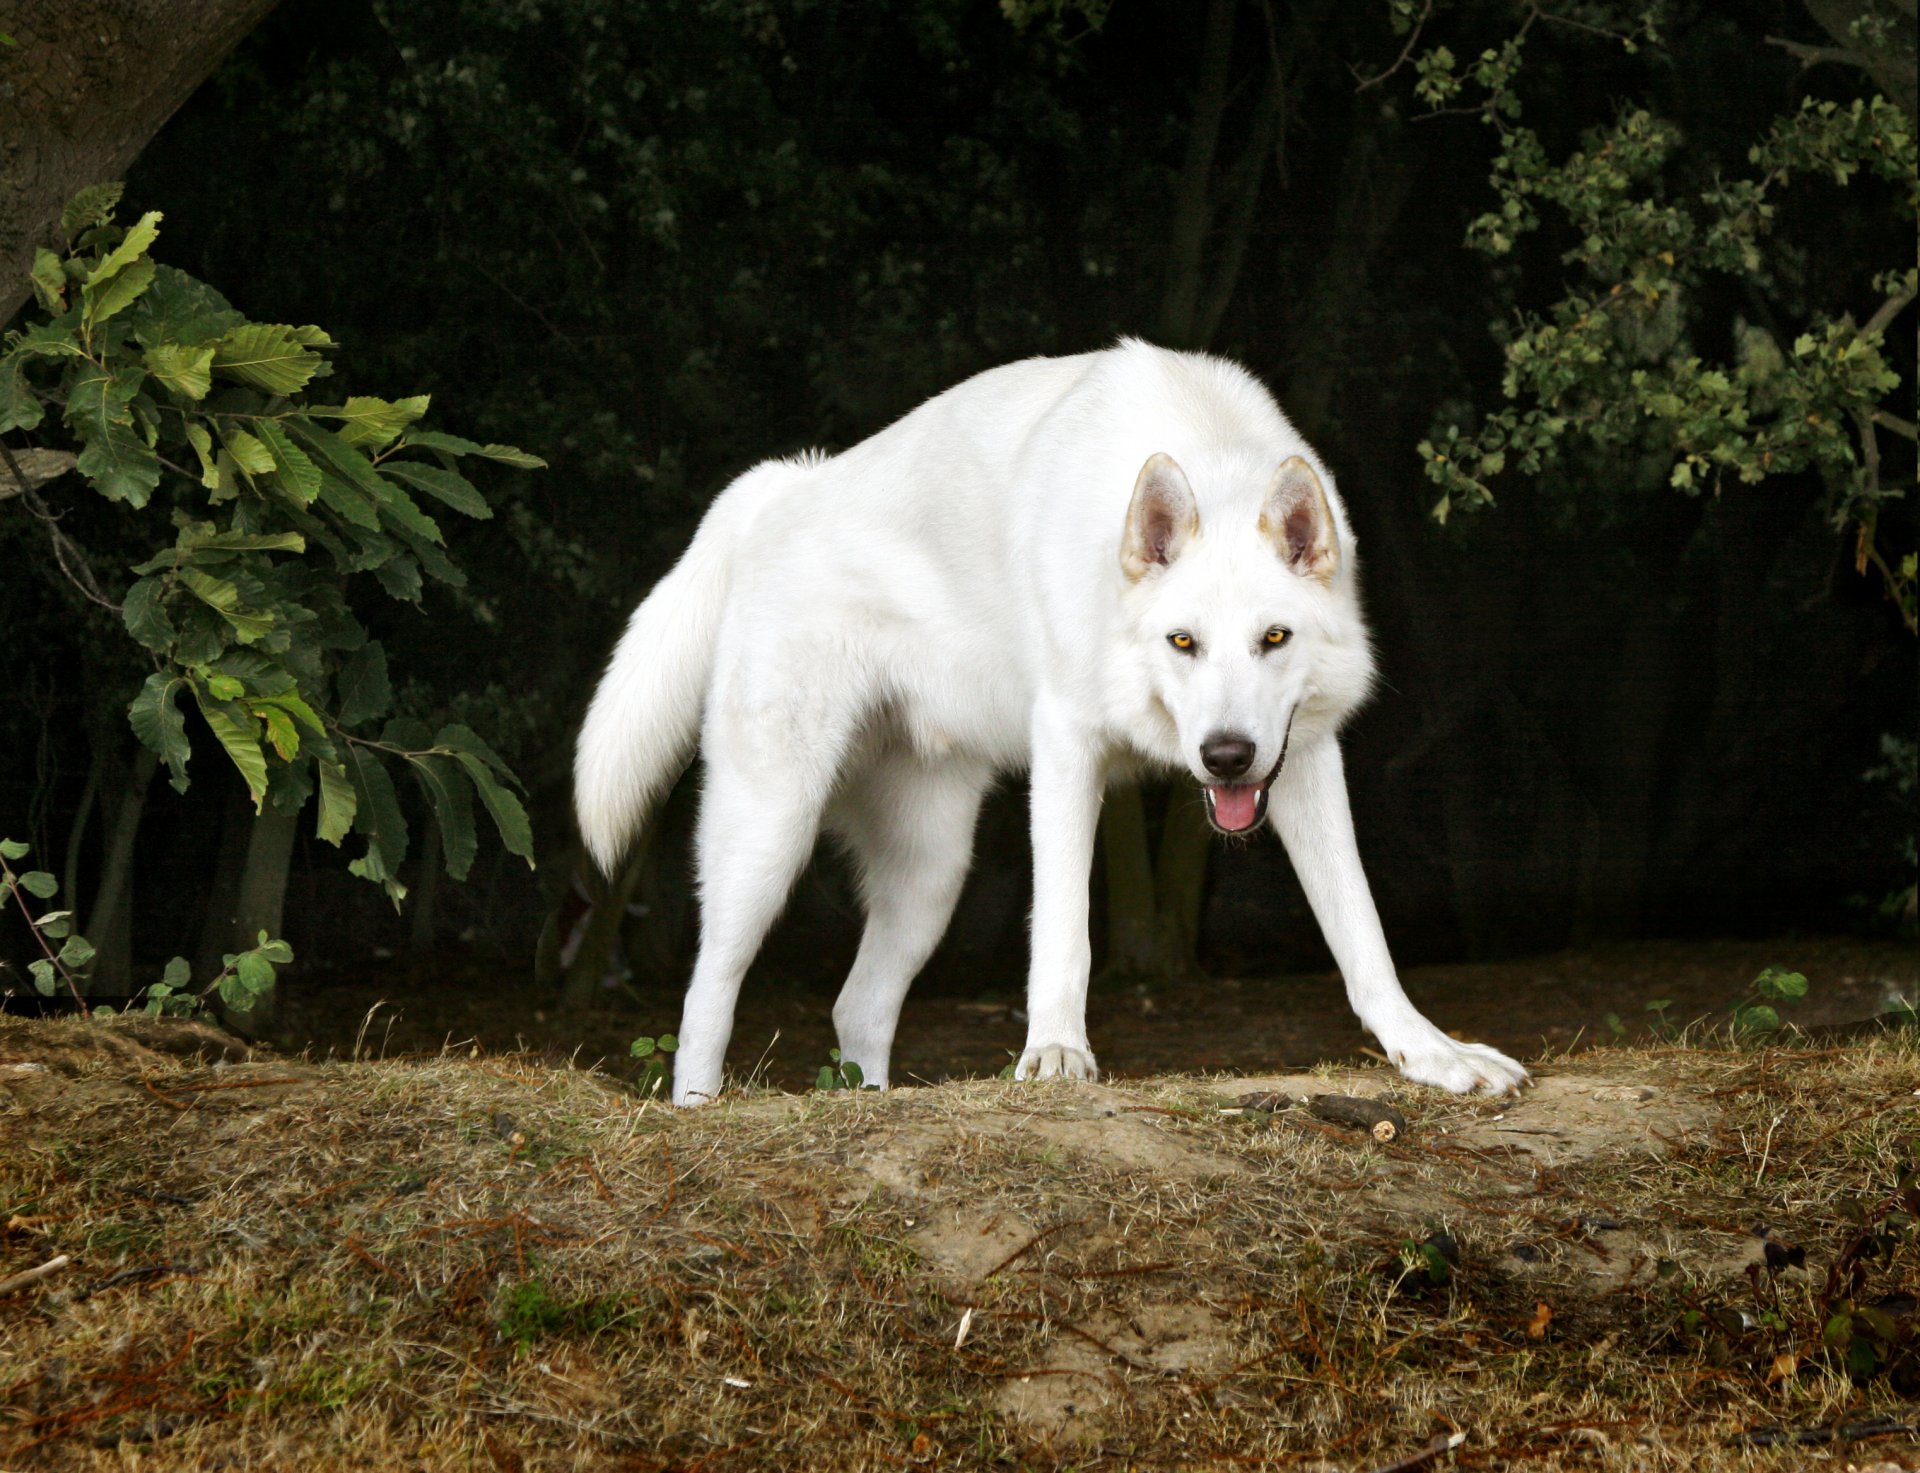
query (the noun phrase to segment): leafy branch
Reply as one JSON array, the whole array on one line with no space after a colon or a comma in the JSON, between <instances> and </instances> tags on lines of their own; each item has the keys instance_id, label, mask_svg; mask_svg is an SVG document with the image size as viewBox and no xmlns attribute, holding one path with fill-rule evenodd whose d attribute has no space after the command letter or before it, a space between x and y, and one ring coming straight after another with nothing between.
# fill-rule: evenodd
<instances>
[{"instance_id":1,"label":"leafy branch","mask_svg":"<svg viewBox=\"0 0 1920 1473\"><path fill-rule=\"evenodd\" d=\"M1794 179L1820 177L1842 186L1871 177L1890 189L1897 210L1913 216L1919 204L1913 119L1881 95L1842 104L1806 99L1749 149L1750 177L1723 179L1689 197L1666 187L1668 167L1683 146L1678 129L1644 108L1628 108L1558 164L1525 122L1518 88L1527 33L1536 20L1564 20L1534 5L1514 35L1464 67L1446 47L1432 47L1417 57L1415 93L1435 113L1462 111L1481 117L1497 134L1492 180L1497 205L1469 224L1467 243L1491 257L1507 256L1554 211L1575 243L1561 255L1577 282L1546 309L1497 326L1505 361L1501 405L1473 427L1449 422L1418 447L1429 478L1440 491L1433 516L1492 503L1491 481L1510 470L1534 476L1556 458L1570 433L1597 445L1658 446L1669 454L1669 484L1690 494L1812 469L1829 487L1828 515L1836 531L1852 529L1857 571L1874 570L1910 631L1920 627L1914 551L1887 554L1878 544L1880 510L1907 489L1884 481L1879 432L1912 438L1912 424L1886 406L1900 379L1882 350L1885 331L1913 304L1920 271L1896 267L1873 278L1880 299L1861 324L1850 315L1812 317L1796 336L1740 324L1735 362L1714 364L1689 350L1689 307L1709 275L1732 277L1763 304L1768 275L1764 244ZM1627 30L1593 29L1631 49L1659 40L1651 10ZM1480 97L1471 107L1453 105L1472 91Z\"/></svg>"},{"instance_id":2,"label":"leafy branch","mask_svg":"<svg viewBox=\"0 0 1920 1473\"><path fill-rule=\"evenodd\" d=\"M427 579L462 587L436 513L487 519L493 510L461 466L475 460L527 471L545 463L521 450L422 428L429 398L317 400L310 390L331 374L335 342L321 327L251 322L214 289L152 258L162 216L152 211L128 227L114 223L120 185L83 190L62 214L63 251L37 250L30 277L40 316L8 335L0 352L0 435L53 443L0 446L8 489L46 527L60 573L91 604L113 611L153 667L128 708L134 735L166 764L174 788L186 791L191 750L184 707L193 709L246 783L254 805L293 815L317 797L317 837L337 846L357 834L367 847L349 866L399 901L408 834L387 763L399 763L418 783L442 831L448 873L464 878L475 854L474 799L485 808L508 851L532 861L532 836L511 769L467 726L427 724L395 713L385 651L356 617L350 593L375 583L388 597L419 604ZM129 567L124 589L105 587L92 555L63 530L22 461L51 456L142 524L165 507L172 543Z\"/></svg>"}]
</instances>

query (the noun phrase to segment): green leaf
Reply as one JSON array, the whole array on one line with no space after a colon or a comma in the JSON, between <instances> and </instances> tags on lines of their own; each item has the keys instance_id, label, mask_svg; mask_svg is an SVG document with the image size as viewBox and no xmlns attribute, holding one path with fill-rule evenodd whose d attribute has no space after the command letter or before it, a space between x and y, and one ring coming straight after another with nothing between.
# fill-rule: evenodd
<instances>
[{"instance_id":1,"label":"green leaf","mask_svg":"<svg viewBox=\"0 0 1920 1473\"><path fill-rule=\"evenodd\" d=\"M275 460L267 447L251 433L235 428L223 428L222 441L237 464L249 474L257 476L271 474L275 469Z\"/></svg>"},{"instance_id":2,"label":"green leaf","mask_svg":"<svg viewBox=\"0 0 1920 1473\"><path fill-rule=\"evenodd\" d=\"M255 999L271 991L276 983L273 965L253 949L239 955L236 960L234 976L250 996L249 1000Z\"/></svg>"},{"instance_id":3,"label":"green leaf","mask_svg":"<svg viewBox=\"0 0 1920 1473\"><path fill-rule=\"evenodd\" d=\"M473 455L523 469L543 469L547 463L541 458L512 446L490 443L485 445L463 438L432 431L413 431L406 436L404 446L434 449L454 456Z\"/></svg>"},{"instance_id":4,"label":"green leaf","mask_svg":"<svg viewBox=\"0 0 1920 1473\"><path fill-rule=\"evenodd\" d=\"M0 857L9 860L16 860L24 857L30 850L30 845L24 842L7 839L0 839Z\"/></svg>"},{"instance_id":5,"label":"green leaf","mask_svg":"<svg viewBox=\"0 0 1920 1473\"><path fill-rule=\"evenodd\" d=\"M316 736L325 737L325 726L321 719L295 690L287 690L265 695L249 703L256 709L272 705L304 725Z\"/></svg>"},{"instance_id":6,"label":"green leaf","mask_svg":"<svg viewBox=\"0 0 1920 1473\"><path fill-rule=\"evenodd\" d=\"M430 396L423 395L395 401L369 396L352 396L341 406L310 407L306 412L311 416L341 419L340 436L349 445L376 450L384 448L407 427L426 413L430 403Z\"/></svg>"},{"instance_id":7,"label":"green leaf","mask_svg":"<svg viewBox=\"0 0 1920 1473\"><path fill-rule=\"evenodd\" d=\"M465 752L457 752L457 759L472 780L484 805L495 822L503 844L509 852L528 860L530 868L534 866L532 834L528 817L518 798L499 783L483 761Z\"/></svg>"},{"instance_id":8,"label":"green leaf","mask_svg":"<svg viewBox=\"0 0 1920 1473\"><path fill-rule=\"evenodd\" d=\"M256 950L266 960L277 965L288 965L294 960L294 953L289 943L282 940L269 938L267 931L262 930L257 934L258 944Z\"/></svg>"},{"instance_id":9,"label":"green leaf","mask_svg":"<svg viewBox=\"0 0 1920 1473\"><path fill-rule=\"evenodd\" d=\"M31 275L31 282L35 297L47 312L57 315L67 310L66 294L67 280L59 255L44 247L36 248Z\"/></svg>"},{"instance_id":10,"label":"green leaf","mask_svg":"<svg viewBox=\"0 0 1920 1473\"><path fill-rule=\"evenodd\" d=\"M169 988L176 990L185 988L190 981L191 971L190 965L186 959L176 955L165 965L162 982Z\"/></svg>"},{"instance_id":11,"label":"green leaf","mask_svg":"<svg viewBox=\"0 0 1920 1473\"><path fill-rule=\"evenodd\" d=\"M508 766L478 734L462 724L449 724L441 728L434 736L433 745L477 757L502 776L510 780L517 781Z\"/></svg>"},{"instance_id":12,"label":"green leaf","mask_svg":"<svg viewBox=\"0 0 1920 1473\"><path fill-rule=\"evenodd\" d=\"M278 324L246 323L227 332L215 345L214 367L219 373L275 395L297 394L313 379L325 363L320 354L301 343L292 328Z\"/></svg>"},{"instance_id":13,"label":"green leaf","mask_svg":"<svg viewBox=\"0 0 1920 1473\"><path fill-rule=\"evenodd\" d=\"M477 519L489 519L494 515L493 510L470 481L454 472L416 462L390 459L382 463L381 469L384 474L421 490L463 513Z\"/></svg>"},{"instance_id":14,"label":"green leaf","mask_svg":"<svg viewBox=\"0 0 1920 1473\"><path fill-rule=\"evenodd\" d=\"M30 894L42 899L50 898L58 891L58 882L55 876L48 872L35 870L23 873L18 878L19 886Z\"/></svg>"},{"instance_id":15,"label":"green leaf","mask_svg":"<svg viewBox=\"0 0 1920 1473\"><path fill-rule=\"evenodd\" d=\"M149 258L141 258L132 262L96 290L91 284L83 292L84 305L83 316L90 327L96 327L134 302L150 287L155 275L155 263Z\"/></svg>"},{"instance_id":16,"label":"green leaf","mask_svg":"<svg viewBox=\"0 0 1920 1473\"><path fill-rule=\"evenodd\" d=\"M145 648L158 652L167 650L176 638L176 632L164 606L167 589L163 580L152 577L143 577L130 588L122 603L122 618L128 633Z\"/></svg>"},{"instance_id":17,"label":"green leaf","mask_svg":"<svg viewBox=\"0 0 1920 1473\"><path fill-rule=\"evenodd\" d=\"M204 425L189 420L185 426L185 434L195 451L202 467L201 484L211 490L218 491L222 488L223 477L214 452L211 435Z\"/></svg>"},{"instance_id":18,"label":"green leaf","mask_svg":"<svg viewBox=\"0 0 1920 1473\"><path fill-rule=\"evenodd\" d=\"M232 583L192 567L181 568L177 575L181 584L203 602L220 614L234 630L235 637L243 644L253 643L274 627L275 619L271 613L250 611L241 606L239 589Z\"/></svg>"},{"instance_id":19,"label":"green leaf","mask_svg":"<svg viewBox=\"0 0 1920 1473\"><path fill-rule=\"evenodd\" d=\"M144 507L160 478L160 468L154 451L136 434L130 404L144 383L145 373L137 368L122 368L111 373L89 367L76 376L69 394L65 418L86 445L74 467L103 495L138 508Z\"/></svg>"},{"instance_id":20,"label":"green leaf","mask_svg":"<svg viewBox=\"0 0 1920 1473\"><path fill-rule=\"evenodd\" d=\"M236 552L282 551L298 553L305 551L306 544L303 536L296 532L256 533L229 531L204 535L204 529L208 524L200 524L203 531L190 536L183 534L179 540L182 549L195 552L202 550Z\"/></svg>"},{"instance_id":21,"label":"green leaf","mask_svg":"<svg viewBox=\"0 0 1920 1473\"><path fill-rule=\"evenodd\" d=\"M150 211L143 215L133 226L129 227L118 245L90 269L83 279L83 292L91 302L99 289L127 270L144 255L157 237L159 221L164 217L160 211ZM152 268L150 264L146 273L151 280Z\"/></svg>"},{"instance_id":22,"label":"green leaf","mask_svg":"<svg viewBox=\"0 0 1920 1473\"><path fill-rule=\"evenodd\" d=\"M169 343L163 343L146 350L142 357L150 373L171 391L188 400L197 401L205 397L211 388L211 372L214 350L208 346L192 347ZM203 440L208 436L203 426L189 424L189 434L197 428Z\"/></svg>"},{"instance_id":23,"label":"green leaf","mask_svg":"<svg viewBox=\"0 0 1920 1473\"><path fill-rule=\"evenodd\" d=\"M206 698L196 686L195 695L203 719L226 751L247 784L250 795L258 812L267 790L267 771L265 755L249 724L244 724L226 709Z\"/></svg>"},{"instance_id":24,"label":"green leaf","mask_svg":"<svg viewBox=\"0 0 1920 1473\"><path fill-rule=\"evenodd\" d=\"M289 430L310 445L329 467L379 509L379 520L436 544L443 540L437 524L418 509L407 494L377 473L364 453L337 435L306 420L288 420Z\"/></svg>"},{"instance_id":25,"label":"green leaf","mask_svg":"<svg viewBox=\"0 0 1920 1473\"><path fill-rule=\"evenodd\" d=\"M379 530L379 517L371 501L348 480L335 473L328 467L322 467L319 494L320 501L344 520L354 525L370 530Z\"/></svg>"},{"instance_id":26,"label":"green leaf","mask_svg":"<svg viewBox=\"0 0 1920 1473\"><path fill-rule=\"evenodd\" d=\"M337 681L337 716L343 726L355 726L383 715L391 708L392 696L386 653L378 641L369 641L348 660Z\"/></svg>"},{"instance_id":27,"label":"green leaf","mask_svg":"<svg viewBox=\"0 0 1920 1473\"><path fill-rule=\"evenodd\" d=\"M249 703L249 709L264 722L266 739L283 762L290 762L299 755L300 743L299 732L291 716L283 708L268 702Z\"/></svg>"},{"instance_id":28,"label":"green leaf","mask_svg":"<svg viewBox=\"0 0 1920 1473\"><path fill-rule=\"evenodd\" d=\"M188 785L186 769L190 753L183 717L174 703L175 693L189 682L179 674L157 673L148 677L129 709L130 724L139 740L168 764L174 790L185 793Z\"/></svg>"},{"instance_id":29,"label":"green leaf","mask_svg":"<svg viewBox=\"0 0 1920 1473\"><path fill-rule=\"evenodd\" d=\"M374 570L375 576L389 596L404 601L418 601L423 586L418 562L410 556L402 555L386 561Z\"/></svg>"},{"instance_id":30,"label":"green leaf","mask_svg":"<svg viewBox=\"0 0 1920 1473\"><path fill-rule=\"evenodd\" d=\"M175 268L162 264L157 267L153 283L128 318L132 336L147 349L167 344L196 348L208 345L245 322L244 316L235 310L217 290Z\"/></svg>"},{"instance_id":31,"label":"green leaf","mask_svg":"<svg viewBox=\"0 0 1920 1473\"><path fill-rule=\"evenodd\" d=\"M81 971L95 958L95 949L84 936L74 935L67 938L58 955L59 964L70 971Z\"/></svg>"},{"instance_id":32,"label":"green leaf","mask_svg":"<svg viewBox=\"0 0 1920 1473\"><path fill-rule=\"evenodd\" d=\"M256 422L256 433L272 455L273 467L283 488L303 504L311 504L321 492L321 472L308 455L296 446L275 421L263 419Z\"/></svg>"},{"instance_id":33,"label":"green leaf","mask_svg":"<svg viewBox=\"0 0 1920 1473\"><path fill-rule=\"evenodd\" d=\"M466 879L477 850L471 786L456 761L442 756L426 754L412 758L415 774L427 794L440 829L446 873L455 880Z\"/></svg>"},{"instance_id":34,"label":"green leaf","mask_svg":"<svg viewBox=\"0 0 1920 1473\"><path fill-rule=\"evenodd\" d=\"M389 774L378 759L360 747L348 745L343 755L357 797L356 829L368 839L366 855L350 864L350 872L381 884L397 905L407 892L398 879L398 871L406 856L408 845L407 826Z\"/></svg>"},{"instance_id":35,"label":"green leaf","mask_svg":"<svg viewBox=\"0 0 1920 1473\"><path fill-rule=\"evenodd\" d=\"M1762 1004L1744 1004L1735 1010L1735 1022L1741 1028L1757 1032L1776 1032L1780 1026L1779 1014L1772 1007Z\"/></svg>"},{"instance_id":36,"label":"green leaf","mask_svg":"<svg viewBox=\"0 0 1920 1473\"><path fill-rule=\"evenodd\" d=\"M57 977L52 963L44 958L39 958L29 962L29 971L33 977L36 990L41 996L54 997L58 991Z\"/></svg>"},{"instance_id":37,"label":"green leaf","mask_svg":"<svg viewBox=\"0 0 1920 1473\"><path fill-rule=\"evenodd\" d=\"M109 220L123 193L124 183L109 182L88 186L78 191L63 209L60 223L63 236L69 243L86 230Z\"/></svg>"},{"instance_id":38,"label":"green leaf","mask_svg":"<svg viewBox=\"0 0 1920 1473\"><path fill-rule=\"evenodd\" d=\"M1762 995L1778 1000L1794 1001L1804 998L1810 986L1804 974L1768 967L1756 980L1756 988Z\"/></svg>"},{"instance_id":39,"label":"green leaf","mask_svg":"<svg viewBox=\"0 0 1920 1473\"><path fill-rule=\"evenodd\" d=\"M24 373L26 354L13 352L0 359L0 433L17 429L32 429L40 425L45 412Z\"/></svg>"},{"instance_id":40,"label":"green leaf","mask_svg":"<svg viewBox=\"0 0 1920 1473\"><path fill-rule=\"evenodd\" d=\"M33 921L33 926L53 938L63 938L71 932L73 912L69 910L57 910L46 912Z\"/></svg>"},{"instance_id":41,"label":"green leaf","mask_svg":"<svg viewBox=\"0 0 1920 1473\"><path fill-rule=\"evenodd\" d=\"M316 763L319 787L318 819L315 836L338 847L352 828L357 808L357 795L343 765L322 760Z\"/></svg>"}]
</instances>

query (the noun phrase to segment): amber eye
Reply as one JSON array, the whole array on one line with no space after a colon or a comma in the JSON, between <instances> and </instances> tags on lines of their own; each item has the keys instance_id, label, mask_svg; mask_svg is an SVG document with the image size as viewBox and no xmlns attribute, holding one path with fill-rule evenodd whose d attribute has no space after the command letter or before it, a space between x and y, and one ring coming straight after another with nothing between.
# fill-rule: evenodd
<instances>
[{"instance_id":1,"label":"amber eye","mask_svg":"<svg viewBox=\"0 0 1920 1473\"><path fill-rule=\"evenodd\" d=\"M1195 642L1192 635L1185 631L1176 631L1168 635L1169 642L1178 650L1189 653L1193 648Z\"/></svg>"},{"instance_id":2,"label":"amber eye","mask_svg":"<svg viewBox=\"0 0 1920 1473\"><path fill-rule=\"evenodd\" d=\"M1278 647L1284 644L1290 636L1290 631L1280 627L1273 627L1266 631L1264 637L1264 644L1268 647Z\"/></svg>"}]
</instances>

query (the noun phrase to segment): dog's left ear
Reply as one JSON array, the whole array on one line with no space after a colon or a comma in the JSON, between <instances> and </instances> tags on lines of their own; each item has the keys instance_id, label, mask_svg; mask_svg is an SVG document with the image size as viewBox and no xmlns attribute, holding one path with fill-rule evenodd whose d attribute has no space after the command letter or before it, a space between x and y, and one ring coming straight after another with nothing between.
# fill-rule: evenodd
<instances>
[{"instance_id":1,"label":"dog's left ear","mask_svg":"<svg viewBox=\"0 0 1920 1473\"><path fill-rule=\"evenodd\" d=\"M1155 568L1170 565L1199 528L1198 510L1188 480L1178 464L1166 453L1156 453L1147 460L1137 479L1127 516L1120 561L1127 579L1136 582Z\"/></svg>"},{"instance_id":2,"label":"dog's left ear","mask_svg":"<svg viewBox=\"0 0 1920 1473\"><path fill-rule=\"evenodd\" d=\"M1274 545L1280 557L1297 573L1330 585L1340 563L1338 532L1321 481L1311 465L1303 457L1293 456L1278 469L1267 491L1259 521L1260 530Z\"/></svg>"}]
</instances>

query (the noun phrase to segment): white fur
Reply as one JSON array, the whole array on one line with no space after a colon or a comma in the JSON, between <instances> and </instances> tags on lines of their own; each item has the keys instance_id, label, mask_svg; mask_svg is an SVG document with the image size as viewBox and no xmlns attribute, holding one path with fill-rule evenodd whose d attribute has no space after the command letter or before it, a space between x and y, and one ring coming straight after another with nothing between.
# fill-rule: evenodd
<instances>
[{"instance_id":1,"label":"white fur","mask_svg":"<svg viewBox=\"0 0 1920 1473\"><path fill-rule=\"evenodd\" d=\"M1527 1073L1491 1048L1453 1042L1418 1013L1400 988L1358 858L1335 731L1369 689L1373 667L1357 596L1353 536L1331 477L1256 381L1225 361L1126 341L1102 353L1018 362L969 379L838 457L764 463L718 497L685 556L637 609L595 697L579 740L576 776L580 827L597 862L609 868L699 743L707 768L698 835L702 939L680 1029L673 1099L697 1104L718 1094L739 985L824 824L844 839L858 865L869 918L856 961L833 1011L843 1056L884 1087L895 1024L908 987L945 929L968 867L977 806L996 774L1029 768L1035 866L1028 1038L1017 1076L1096 1076L1085 1030L1089 881L1101 795L1110 774L1140 766L1184 769L1208 783L1200 744L1223 730L1253 742L1256 778L1287 752L1269 807L1343 973L1354 1010L1408 1077L1456 1091L1514 1089ZM1132 578L1121 567L1131 496L1144 465L1158 453L1184 472L1199 522L1163 562ZM1303 456L1324 490L1334 566L1296 572L1261 523L1277 467ZM1260 642L1269 627L1292 631L1278 649ZM1173 630L1193 635L1188 654L1168 644Z\"/></svg>"}]
</instances>

